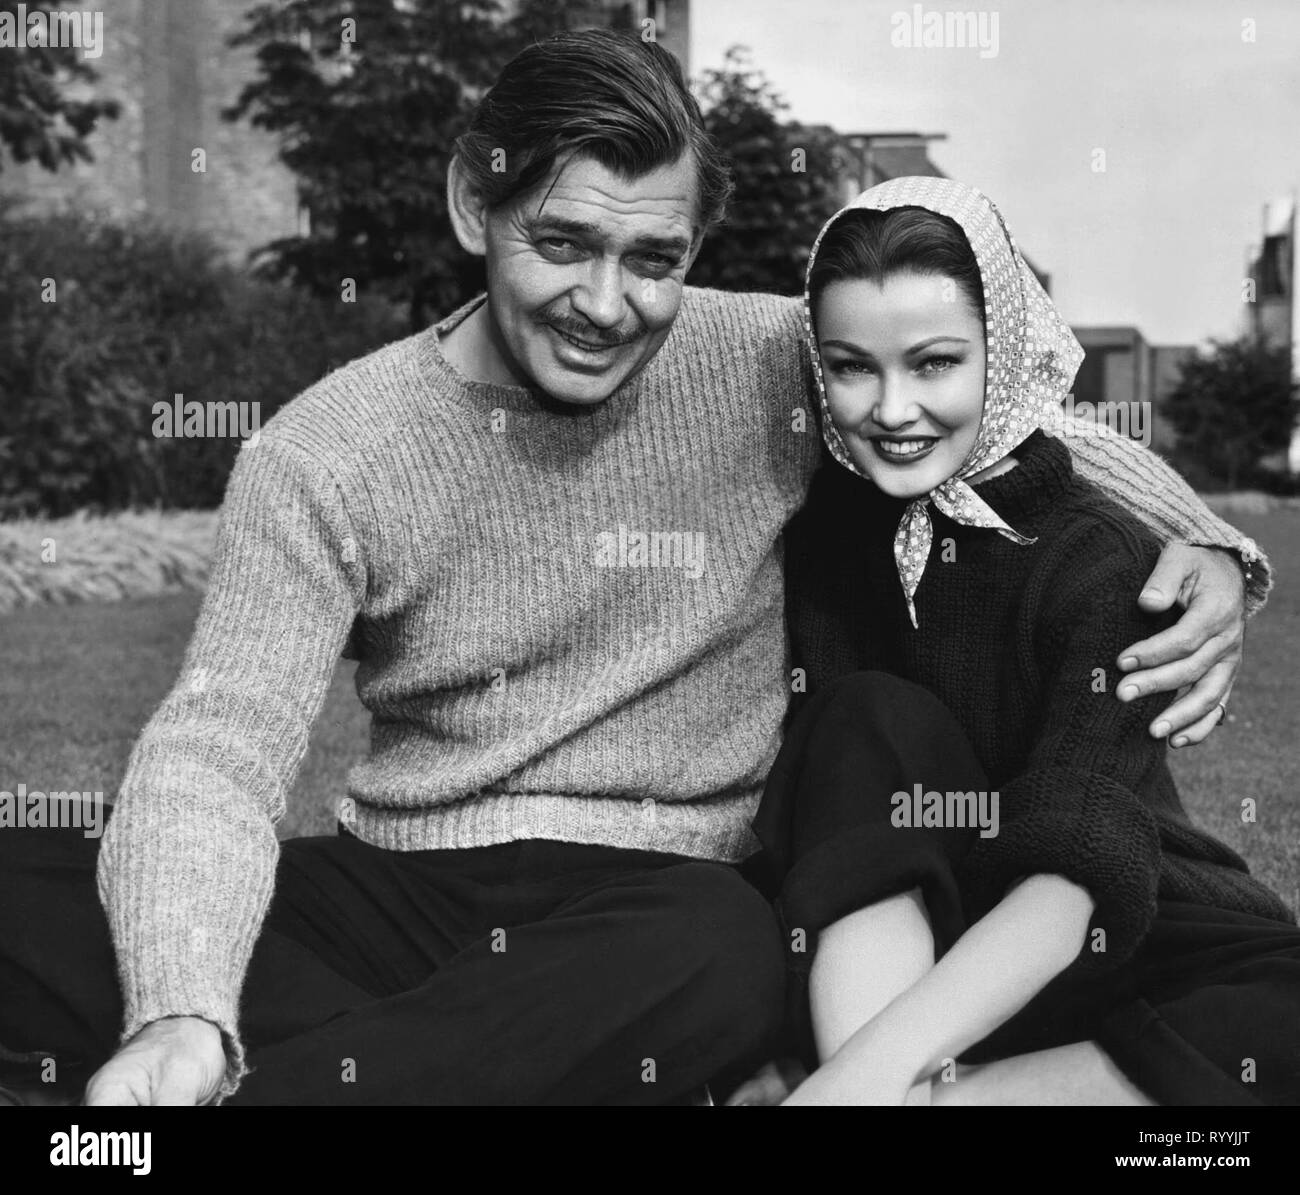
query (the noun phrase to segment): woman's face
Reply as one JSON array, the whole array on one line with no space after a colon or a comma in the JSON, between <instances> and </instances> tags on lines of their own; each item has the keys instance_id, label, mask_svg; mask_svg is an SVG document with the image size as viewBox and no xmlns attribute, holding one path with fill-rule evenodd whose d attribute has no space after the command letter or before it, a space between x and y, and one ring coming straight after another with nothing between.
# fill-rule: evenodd
<instances>
[{"instance_id":1,"label":"woman's face","mask_svg":"<svg viewBox=\"0 0 1300 1195\"><path fill-rule=\"evenodd\" d=\"M899 499L926 494L958 471L976 442L984 401L986 349L982 321L970 299L951 278L941 274L900 273L883 281L845 280L829 283L816 302L815 322L830 414L853 461L882 491Z\"/></svg>"}]
</instances>

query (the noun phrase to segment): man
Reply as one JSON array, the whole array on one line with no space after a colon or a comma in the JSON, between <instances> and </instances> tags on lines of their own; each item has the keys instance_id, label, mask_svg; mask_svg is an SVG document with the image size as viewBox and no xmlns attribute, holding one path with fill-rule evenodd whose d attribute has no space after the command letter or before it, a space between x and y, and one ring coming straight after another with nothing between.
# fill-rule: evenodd
<instances>
[{"instance_id":1,"label":"man","mask_svg":"<svg viewBox=\"0 0 1300 1195\"><path fill-rule=\"evenodd\" d=\"M87 1103L670 1102L770 1049L781 1023L783 944L767 904L739 870L755 846L749 823L778 744L790 690L778 542L819 461L795 300L685 290L687 270L726 200L727 176L672 58L653 44L591 31L561 36L522 52L484 99L449 171L452 220L461 243L487 260L488 293L428 330L336 371L285 408L242 453L228 487L210 585L179 680L138 741L97 861L101 914L81 840L42 831L3 837L0 1038L12 1056L51 1053L95 1067ZM1189 612L1171 633L1135 649L1144 691L1197 684L1164 718L1193 741L1209 731L1234 676L1241 637L1241 573L1225 552L1172 548L1151 580L1155 606L1189 598ZM350 775L340 837L277 843L273 833L339 653L358 657L357 691L372 715L371 754ZM1104 480L1167 537L1254 552L1151 456L1115 439L1080 442L1080 468Z\"/></svg>"}]
</instances>

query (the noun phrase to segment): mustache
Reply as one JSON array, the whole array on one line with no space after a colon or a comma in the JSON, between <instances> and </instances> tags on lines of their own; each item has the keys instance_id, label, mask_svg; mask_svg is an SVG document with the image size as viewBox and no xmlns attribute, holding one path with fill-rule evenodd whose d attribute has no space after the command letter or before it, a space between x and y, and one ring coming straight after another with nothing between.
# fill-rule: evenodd
<instances>
[{"instance_id":1,"label":"mustache","mask_svg":"<svg viewBox=\"0 0 1300 1195\"><path fill-rule=\"evenodd\" d=\"M605 347L616 347L632 343L642 338L647 331L640 321L627 330L620 329L608 330L595 327L586 321L576 320L561 313L551 314L544 311L538 318L538 322L551 327L564 334L591 344L596 344Z\"/></svg>"}]
</instances>

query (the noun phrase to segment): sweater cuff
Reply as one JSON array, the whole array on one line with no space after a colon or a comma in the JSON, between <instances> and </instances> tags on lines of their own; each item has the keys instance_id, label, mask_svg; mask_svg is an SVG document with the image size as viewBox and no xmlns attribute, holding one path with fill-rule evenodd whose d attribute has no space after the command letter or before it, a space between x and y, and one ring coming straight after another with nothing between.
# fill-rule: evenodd
<instances>
[{"instance_id":1,"label":"sweater cuff","mask_svg":"<svg viewBox=\"0 0 1300 1195\"><path fill-rule=\"evenodd\" d=\"M232 1095L245 1073L246 1065L238 1030L238 1002L247 966L273 890L278 849L271 826L253 826L254 812L241 820L236 801L217 802L225 811L206 809L199 799L178 813L162 810L138 787L125 786L101 844L98 871L99 891L115 947L124 1011L122 1042L126 1042L148 1024L167 1017L190 1016L207 1020L220 1028L227 1065L218 1100ZM191 766L174 765L171 774L178 790L198 793L215 789L215 777Z\"/></svg>"},{"instance_id":2,"label":"sweater cuff","mask_svg":"<svg viewBox=\"0 0 1300 1195\"><path fill-rule=\"evenodd\" d=\"M1159 833L1151 816L1128 791L1104 777L1052 768L1016 779L1001 796L1008 811L995 837L975 839L959 870L968 919L974 921L993 909L1017 880L1036 874L1058 874L1088 890L1096 905L1082 950L1064 974L1075 976L1100 974L1122 964L1136 951L1156 914L1161 854Z\"/></svg>"},{"instance_id":3,"label":"sweater cuff","mask_svg":"<svg viewBox=\"0 0 1300 1195\"><path fill-rule=\"evenodd\" d=\"M1254 541L1214 513L1171 466L1136 442L1076 417L1067 418L1054 406L1045 412L1041 425L1047 434L1065 438L1078 472L1104 490L1156 532L1163 542L1181 541L1196 546L1221 548L1239 556L1245 587L1245 614L1249 618L1264 606L1273 581L1267 557Z\"/></svg>"}]
</instances>

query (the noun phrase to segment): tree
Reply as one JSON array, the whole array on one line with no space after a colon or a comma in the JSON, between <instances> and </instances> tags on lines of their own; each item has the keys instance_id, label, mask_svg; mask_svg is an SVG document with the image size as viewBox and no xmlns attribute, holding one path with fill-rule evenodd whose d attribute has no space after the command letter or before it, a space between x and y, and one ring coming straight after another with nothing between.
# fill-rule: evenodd
<instances>
[{"instance_id":1,"label":"tree","mask_svg":"<svg viewBox=\"0 0 1300 1195\"><path fill-rule=\"evenodd\" d=\"M484 287L482 262L462 252L452 233L445 199L446 173L456 138L466 127L474 105L508 59L534 38L592 21L595 3L524 0L508 18L495 0L387 0L292 0L253 7L232 43L255 46L260 75L223 114L229 121L245 118L281 137L281 159L297 177L301 201L310 214L310 231L270 243L254 255L255 270L271 277L286 277L320 295L338 296L345 277L407 306L413 331Z\"/></svg>"},{"instance_id":2,"label":"tree","mask_svg":"<svg viewBox=\"0 0 1300 1195\"><path fill-rule=\"evenodd\" d=\"M731 290L757 290L788 294L802 293L808 252L820 227L841 205L840 141L833 130L781 119L788 107L763 74L750 66L748 50L732 46L721 69L706 71L696 86L708 128L732 163L736 188L726 221L707 237L688 279L693 284Z\"/></svg>"},{"instance_id":3,"label":"tree","mask_svg":"<svg viewBox=\"0 0 1300 1195\"><path fill-rule=\"evenodd\" d=\"M77 160L92 161L93 155L85 142L101 118L115 119L120 113L120 103L106 98L71 99L64 91L71 81L91 82L100 77L74 46L5 46L0 49L0 143L19 164L34 160L50 172ZM27 3L28 17L38 12L50 14L63 0L50 0L45 4ZM18 5L10 0L0 0L0 11L18 19ZM3 167L5 155L0 153L0 171Z\"/></svg>"},{"instance_id":4,"label":"tree","mask_svg":"<svg viewBox=\"0 0 1300 1195\"><path fill-rule=\"evenodd\" d=\"M1287 447L1300 410L1291 376L1289 349L1273 348L1256 339L1245 337L1233 342L1212 342L1212 353L1191 358L1183 364L1178 382L1167 398L1165 410L1177 434L1179 453L1231 489L1266 455Z\"/></svg>"}]
</instances>

